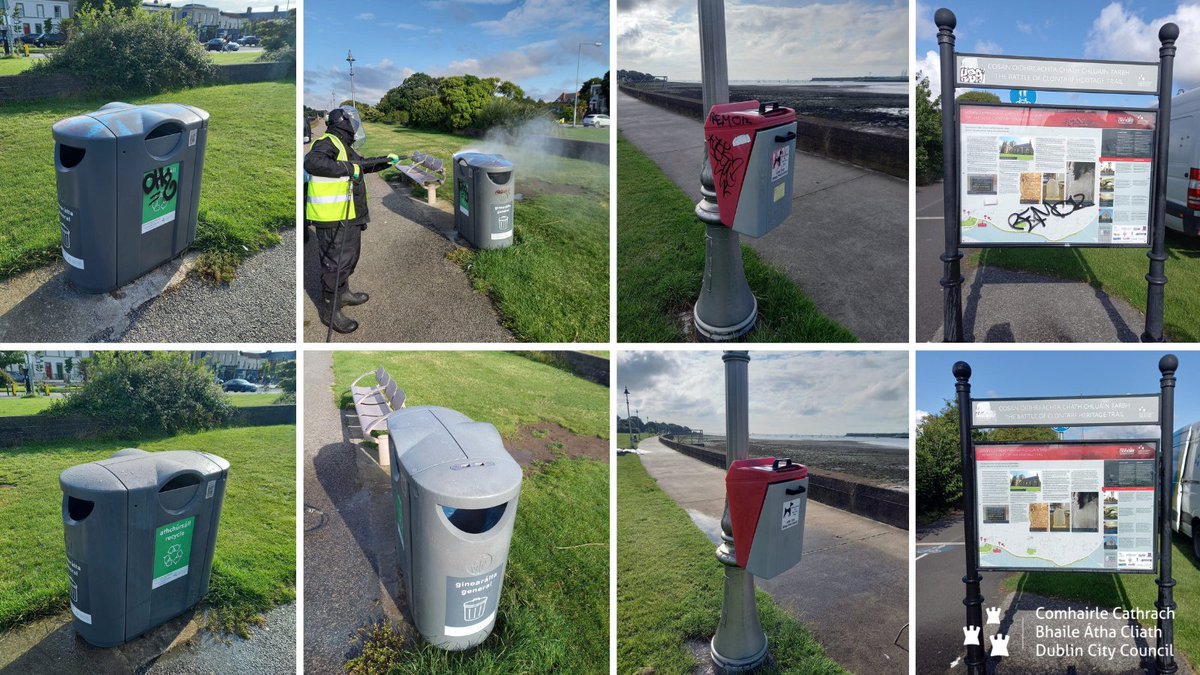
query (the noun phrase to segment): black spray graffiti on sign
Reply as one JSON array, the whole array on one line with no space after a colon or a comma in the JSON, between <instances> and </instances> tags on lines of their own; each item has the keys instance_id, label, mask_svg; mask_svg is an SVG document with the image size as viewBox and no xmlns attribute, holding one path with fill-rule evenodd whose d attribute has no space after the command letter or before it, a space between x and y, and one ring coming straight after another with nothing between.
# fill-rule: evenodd
<instances>
[{"instance_id":1,"label":"black spray graffiti on sign","mask_svg":"<svg viewBox=\"0 0 1200 675\"><path fill-rule=\"evenodd\" d=\"M154 206L170 202L176 195L178 184L171 167L162 167L154 171L148 172L143 178L143 191L145 195L151 195L150 205Z\"/></svg>"},{"instance_id":2,"label":"black spray graffiti on sign","mask_svg":"<svg viewBox=\"0 0 1200 675\"><path fill-rule=\"evenodd\" d=\"M1048 217L1064 218L1078 210L1086 207L1086 195L1079 193L1059 202L1049 202L1042 204L1040 208L1032 206L1021 211L1010 214L1008 222L1012 229L1032 233L1037 226L1045 227Z\"/></svg>"},{"instance_id":3,"label":"black spray graffiti on sign","mask_svg":"<svg viewBox=\"0 0 1200 675\"><path fill-rule=\"evenodd\" d=\"M736 183L740 179L745 163L745 158L734 156L731 144L716 136L710 136L708 140L708 150L710 159L713 165L713 176L715 185L719 188L719 195L729 195Z\"/></svg>"}]
</instances>

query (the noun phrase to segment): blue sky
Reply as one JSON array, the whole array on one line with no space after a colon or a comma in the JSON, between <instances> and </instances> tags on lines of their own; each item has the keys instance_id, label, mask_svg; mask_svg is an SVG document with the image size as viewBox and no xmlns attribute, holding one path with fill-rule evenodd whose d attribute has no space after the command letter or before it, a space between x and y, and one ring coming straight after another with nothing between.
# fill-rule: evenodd
<instances>
[{"instance_id":1,"label":"blue sky","mask_svg":"<svg viewBox=\"0 0 1200 675\"><path fill-rule=\"evenodd\" d=\"M816 2L812 0L725 0L727 54L730 80L775 79L806 79L817 76L901 75L908 67L908 0L853 0ZM669 76L673 80L700 80L697 0L617 0L618 13L616 26L619 68Z\"/></svg>"},{"instance_id":2,"label":"blue sky","mask_svg":"<svg viewBox=\"0 0 1200 675\"><path fill-rule=\"evenodd\" d=\"M755 434L838 435L855 432L905 432L908 426L909 369L907 351L865 352L820 351L800 352L752 351L749 367L750 401L750 431ZM630 407L640 409L643 419L673 422L720 435L725 430L724 365L721 351L623 351L617 357L617 391L630 390ZM619 396L619 414L625 416L624 395Z\"/></svg>"},{"instance_id":3,"label":"blue sky","mask_svg":"<svg viewBox=\"0 0 1200 675\"><path fill-rule=\"evenodd\" d=\"M602 75L609 67L609 17L607 0L480 0L458 1L430 0L359 0L355 1L307 0L304 4L304 56L305 104L315 108L328 108L332 89L338 102L349 98L346 56L353 49L355 60L355 87L358 98L371 104L415 71L437 76L471 74L483 77L496 76L518 83L533 98L553 99L562 91L573 91L580 43L602 42L602 47L584 46L580 79Z\"/></svg>"},{"instance_id":4,"label":"blue sky","mask_svg":"<svg viewBox=\"0 0 1200 675\"><path fill-rule=\"evenodd\" d=\"M961 359L972 367L972 396L978 398L1079 396L1086 395L1154 394L1159 392L1158 361L1165 352L1159 351L1036 351L1009 352L1004 351L946 352L918 351L916 358L916 414L940 412L946 399L955 398L952 364ZM1200 352L1172 351L1180 359L1177 374L1175 428L1200 420ZM1065 438L1079 438L1078 430L1071 430Z\"/></svg>"},{"instance_id":5,"label":"blue sky","mask_svg":"<svg viewBox=\"0 0 1200 675\"><path fill-rule=\"evenodd\" d=\"M1200 1L1167 1L1053 2L1019 0L991 3L945 0L938 2L919 0L916 4L916 70L935 75L931 80L934 96L938 95L937 30L932 17L937 8L946 7L954 11L958 20L955 32L958 52L1107 60L1157 61L1159 45L1157 34L1160 26L1171 20L1181 28L1174 68L1174 91L1200 86ZM1139 96L1038 92L1037 103L1149 107L1154 105L1155 97ZM1007 90L991 90L1007 102Z\"/></svg>"}]
</instances>

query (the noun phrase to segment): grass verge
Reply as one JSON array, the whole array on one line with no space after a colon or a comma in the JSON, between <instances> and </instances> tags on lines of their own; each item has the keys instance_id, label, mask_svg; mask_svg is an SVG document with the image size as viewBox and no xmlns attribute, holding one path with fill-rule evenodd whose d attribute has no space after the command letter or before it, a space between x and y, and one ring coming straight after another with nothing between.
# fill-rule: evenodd
<instances>
[{"instance_id":1,"label":"grass verge","mask_svg":"<svg viewBox=\"0 0 1200 675\"><path fill-rule=\"evenodd\" d=\"M230 461L231 467L218 534L209 590L202 603L209 611L209 627L215 631L247 635L248 627L261 621L261 613L295 598L296 561L295 556L295 426L283 426L225 429L152 441L60 442L26 446L0 452L0 483L13 486L0 489L0 571L0 630L41 616L66 610L69 597L61 520L62 497L58 485L59 474L70 466L105 459L123 447L139 447L148 451L181 450L208 450Z\"/></svg>"},{"instance_id":2,"label":"grass verge","mask_svg":"<svg viewBox=\"0 0 1200 675\"><path fill-rule=\"evenodd\" d=\"M631 434L623 432L618 432L617 437L617 448L627 449L631 449L632 445L630 441Z\"/></svg>"},{"instance_id":3,"label":"grass verge","mask_svg":"<svg viewBox=\"0 0 1200 675\"><path fill-rule=\"evenodd\" d=\"M1003 582L1006 591L1018 590L1044 596L1082 601L1102 608L1114 608L1153 610L1158 595L1157 574L1129 574L1125 575L1094 573L1063 574L1031 572L1011 575ZM1173 538L1172 575L1177 582L1172 595L1177 606L1175 617L1175 637L1176 655L1183 654L1191 664L1200 658L1200 615L1194 610L1200 607L1200 564L1190 553L1190 540L1176 534ZM1141 622L1151 628L1156 625L1154 620Z\"/></svg>"},{"instance_id":4,"label":"grass verge","mask_svg":"<svg viewBox=\"0 0 1200 675\"><path fill-rule=\"evenodd\" d=\"M503 437L511 437L522 427L544 421L556 423L578 435L608 438L608 389L569 374L555 367L533 361L508 352L476 351L455 352L438 351L434 352L337 352L333 353L334 403L340 408L350 404L349 387L354 378L383 366L407 395L406 406L437 405L454 409L476 420L494 424ZM369 376L362 384L374 384L374 376Z\"/></svg>"},{"instance_id":5,"label":"grass verge","mask_svg":"<svg viewBox=\"0 0 1200 675\"><path fill-rule=\"evenodd\" d=\"M279 242L278 230L295 227L295 83L271 82L203 87L150 97L136 97L125 102L136 104L173 102L197 106L211 113L196 240L193 248L204 252L197 269L210 278L227 282L235 266L251 254ZM5 176L5 190L22 195L22 208L0 210L0 280L54 262L61 256L52 124L64 118L95 110L110 101L98 99L7 104L0 120L0 175ZM253 114L247 114L247 102L253 102Z\"/></svg>"},{"instance_id":6,"label":"grass verge","mask_svg":"<svg viewBox=\"0 0 1200 675\"><path fill-rule=\"evenodd\" d=\"M4 57L0 59L0 76L9 76L19 74L29 69L36 61L35 59L19 57Z\"/></svg>"},{"instance_id":7,"label":"grass verge","mask_svg":"<svg viewBox=\"0 0 1200 675\"><path fill-rule=\"evenodd\" d=\"M214 52L208 54L213 63L219 65L242 64L255 62L264 52L258 51Z\"/></svg>"},{"instance_id":8,"label":"grass verge","mask_svg":"<svg viewBox=\"0 0 1200 675\"><path fill-rule=\"evenodd\" d=\"M703 280L706 227L695 218L693 202L659 170L655 164L621 136L618 140L617 289L617 333L619 342L680 342L686 339L677 316L690 312ZM741 246L747 281L758 299L758 326L744 339L754 342L856 342L854 335L822 314L790 279L761 260L751 248Z\"/></svg>"},{"instance_id":9,"label":"grass verge","mask_svg":"<svg viewBox=\"0 0 1200 675\"><path fill-rule=\"evenodd\" d=\"M1008 269L1030 272L1084 282L1113 296L1120 297L1141 312L1146 312L1146 276L1149 262L1144 249L1114 248L1014 249L985 249L972 254L976 263ZM1177 233L1167 232L1168 256L1165 264L1168 283L1165 289L1164 329L1169 340L1184 342L1200 341L1200 299L1192 290L1200 286L1200 238L1185 237ZM1141 333L1142 326L1133 326L1135 332Z\"/></svg>"},{"instance_id":10,"label":"grass verge","mask_svg":"<svg viewBox=\"0 0 1200 675\"><path fill-rule=\"evenodd\" d=\"M636 455L618 457L617 570L617 673L652 672L659 675L691 673L699 665L687 650L686 642L694 640L709 641L716 629L723 597L723 571L714 554L715 546L695 527L685 512L658 488ZM760 671L815 674L843 673L801 623L776 606L768 594L758 590L756 596L760 620L770 642L773 667Z\"/></svg>"},{"instance_id":11,"label":"grass verge","mask_svg":"<svg viewBox=\"0 0 1200 675\"><path fill-rule=\"evenodd\" d=\"M513 247L487 251L461 249L452 260L464 269L476 290L491 297L504 325L524 342L601 342L607 340L609 315L608 278L609 245L608 168L601 164L502 147L491 147L515 162L515 189L525 197L514 209L515 231ZM367 123L364 156L420 151L445 160L448 176L452 176L451 156L464 149L485 147L484 141L443 132L421 131L393 125ZM386 180L403 181L399 173L390 169L380 175ZM444 200L452 200L451 180L441 190ZM424 199L424 189L417 188L419 198Z\"/></svg>"},{"instance_id":12,"label":"grass verge","mask_svg":"<svg viewBox=\"0 0 1200 675\"><path fill-rule=\"evenodd\" d=\"M0 417L11 417L33 415L49 407L55 399L42 396L35 398L15 398L6 396L0 399ZM23 392L23 388L19 387L18 391Z\"/></svg>"},{"instance_id":13,"label":"grass verge","mask_svg":"<svg viewBox=\"0 0 1200 675\"><path fill-rule=\"evenodd\" d=\"M232 406L237 407L253 407L273 405L275 400L279 398L279 394L275 393L248 393L246 394L227 395L227 399Z\"/></svg>"},{"instance_id":14,"label":"grass verge","mask_svg":"<svg viewBox=\"0 0 1200 675\"><path fill-rule=\"evenodd\" d=\"M527 476L523 482L495 630L481 646L466 652L447 652L420 641L410 645L387 626L378 626L364 637L362 655L347 663L347 671L354 674L383 673L607 673L609 634L608 569L609 551L608 464L583 459L556 461Z\"/></svg>"}]
</instances>

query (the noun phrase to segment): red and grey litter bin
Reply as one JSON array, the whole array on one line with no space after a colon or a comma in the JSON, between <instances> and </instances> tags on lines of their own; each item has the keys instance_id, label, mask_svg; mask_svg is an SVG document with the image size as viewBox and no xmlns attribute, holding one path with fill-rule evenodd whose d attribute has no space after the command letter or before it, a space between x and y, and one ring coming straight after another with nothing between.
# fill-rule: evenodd
<instances>
[{"instance_id":1,"label":"red and grey litter bin","mask_svg":"<svg viewBox=\"0 0 1200 675\"><path fill-rule=\"evenodd\" d=\"M726 488L738 566L758 577L772 578L798 563L801 559L808 484L808 469L803 465L794 463L789 459L755 458L734 461L727 472Z\"/></svg>"},{"instance_id":2,"label":"red and grey litter bin","mask_svg":"<svg viewBox=\"0 0 1200 675\"><path fill-rule=\"evenodd\" d=\"M791 214L792 180L795 162L796 116L793 109L779 106L777 102L748 101L714 105L705 122L705 139L722 223L738 233L760 238L784 221Z\"/></svg>"}]
</instances>

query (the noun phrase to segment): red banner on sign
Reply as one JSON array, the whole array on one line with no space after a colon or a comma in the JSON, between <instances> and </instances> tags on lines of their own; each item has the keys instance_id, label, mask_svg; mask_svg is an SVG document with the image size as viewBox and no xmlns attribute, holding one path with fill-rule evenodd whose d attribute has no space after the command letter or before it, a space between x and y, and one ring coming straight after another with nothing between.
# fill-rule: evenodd
<instances>
[{"instance_id":1,"label":"red banner on sign","mask_svg":"<svg viewBox=\"0 0 1200 675\"><path fill-rule=\"evenodd\" d=\"M975 451L976 461L1068 461L1091 460L1153 460L1155 456L1155 447L1150 444L1121 444L1104 443L1096 444L992 445L977 445Z\"/></svg>"}]
</instances>

